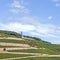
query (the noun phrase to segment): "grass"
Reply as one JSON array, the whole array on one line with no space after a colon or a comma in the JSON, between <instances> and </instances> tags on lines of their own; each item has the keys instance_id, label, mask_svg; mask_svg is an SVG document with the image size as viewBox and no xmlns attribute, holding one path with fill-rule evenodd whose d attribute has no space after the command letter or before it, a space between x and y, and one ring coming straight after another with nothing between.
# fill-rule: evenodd
<instances>
[{"instance_id":1,"label":"grass","mask_svg":"<svg viewBox=\"0 0 60 60\"><path fill-rule=\"evenodd\" d=\"M29 44L30 46L37 47L44 47L42 46L46 47L49 45L46 43L42 43L44 42L40 41L29 39L19 40L21 41L10 39L0 39L0 42L13 43L18 43L25 44Z\"/></svg>"},{"instance_id":2,"label":"grass","mask_svg":"<svg viewBox=\"0 0 60 60\"><path fill-rule=\"evenodd\" d=\"M53 51L54 50L44 49L24 49L22 50L7 50L10 52L24 52L33 53L37 53L48 54L59 54Z\"/></svg>"},{"instance_id":3,"label":"grass","mask_svg":"<svg viewBox=\"0 0 60 60\"><path fill-rule=\"evenodd\" d=\"M56 45L48 43L46 43L42 41L29 39L24 39L19 41L19 40L7 39L0 39L0 42L13 43L18 43L25 44L29 44L31 46L40 48L44 48L55 49L56 47L56 50L60 49L60 45Z\"/></svg>"},{"instance_id":4,"label":"grass","mask_svg":"<svg viewBox=\"0 0 60 60\"><path fill-rule=\"evenodd\" d=\"M7 39L0 39L0 44L1 42L12 43L16 43L23 44L27 44L33 47L42 48L46 48L44 49L33 49L19 50L9 50L9 52L23 52L32 53L36 53L49 54L60 54L60 45L50 44L52 43L45 42L39 39L40 40L36 39L28 38L30 39L24 38L23 39L19 41L20 40ZM32 55L20 54L10 54L4 53L0 53L0 60L4 58L8 58L21 57L30 56ZM52 57L47 58L49 57L37 57L35 58L28 58L16 59L17 60L60 60L60 56L59 58L55 57L52 58ZM6 38L10 36L11 37L21 37L21 35L14 32L13 33L11 32L12 33L4 31L3 33L3 31L1 32L0 33L1 35L0 36L2 36L2 38L5 37L6 37ZM8 48L13 47L15 46L0 46L0 48Z\"/></svg>"},{"instance_id":5,"label":"grass","mask_svg":"<svg viewBox=\"0 0 60 60\"><path fill-rule=\"evenodd\" d=\"M0 53L0 59L9 58L20 57L30 56L32 55L20 54L10 54L4 53Z\"/></svg>"},{"instance_id":6,"label":"grass","mask_svg":"<svg viewBox=\"0 0 60 60\"><path fill-rule=\"evenodd\" d=\"M28 58L16 59L17 60L60 60L60 57L42 57L38 58Z\"/></svg>"},{"instance_id":7,"label":"grass","mask_svg":"<svg viewBox=\"0 0 60 60\"><path fill-rule=\"evenodd\" d=\"M23 43L24 45L24 41L23 40L21 41L10 39L0 39L0 42L12 43Z\"/></svg>"},{"instance_id":8,"label":"grass","mask_svg":"<svg viewBox=\"0 0 60 60\"><path fill-rule=\"evenodd\" d=\"M26 44L31 45L29 46L40 48L45 48L49 50L45 50L49 52L50 51L54 51L53 54L55 51L56 54L60 54L60 45L50 44L51 43L46 43L42 41L31 39L24 38L24 39L19 41L19 40L6 39L0 39L0 42L13 43ZM1 47L1 46L0 45L0 47Z\"/></svg>"}]
</instances>

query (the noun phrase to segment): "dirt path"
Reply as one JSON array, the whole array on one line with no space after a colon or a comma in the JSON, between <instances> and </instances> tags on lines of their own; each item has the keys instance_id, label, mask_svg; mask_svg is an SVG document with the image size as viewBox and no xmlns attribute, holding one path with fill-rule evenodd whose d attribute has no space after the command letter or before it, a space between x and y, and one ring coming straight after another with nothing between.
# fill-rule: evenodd
<instances>
[{"instance_id":1,"label":"dirt path","mask_svg":"<svg viewBox=\"0 0 60 60\"><path fill-rule=\"evenodd\" d=\"M3 46L16 46L27 47L31 47L27 44L22 44L14 43L10 43L0 42L0 45Z\"/></svg>"},{"instance_id":2,"label":"dirt path","mask_svg":"<svg viewBox=\"0 0 60 60\"><path fill-rule=\"evenodd\" d=\"M29 56L25 57L18 57L12 58L0 59L3 60L13 60L18 59L27 58L38 57L36 56Z\"/></svg>"},{"instance_id":3,"label":"dirt path","mask_svg":"<svg viewBox=\"0 0 60 60\"><path fill-rule=\"evenodd\" d=\"M25 58L38 57L60 57L60 55L51 55L38 53L31 53L19 52L11 52L3 51L3 48L0 48L0 53L4 53L13 54L22 54L33 55L33 56L20 57L11 58L1 59L0 60L12 60ZM32 47L27 44L23 44L13 43L8 43L0 42L0 45L3 46L18 46L23 48L6 48L6 50L14 50L27 49L37 49L39 48ZM0 38L1 39L8 39L19 40L23 40L19 38L14 38L8 37L10 38Z\"/></svg>"},{"instance_id":4,"label":"dirt path","mask_svg":"<svg viewBox=\"0 0 60 60\"><path fill-rule=\"evenodd\" d=\"M6 48L6 50L21 50L32 49L39 49L37 48L33 48L31 47L27 48L23 47L25 48Z\"/></svg>"},{"instance_id":5,"label":"dirt path","mask_svg":"<svg viewBox=\"0 0 60 60\"><path fill-rule=\"evenodd\" d=\"M51 55L38 53L31 53L19 52L13 52L1 51L0 53L4 53L13 54L23 54L30 55L34 55L32 56L20 57L10 58L0 59L3 60L12 60L25 58L38 57L60 57L60 55Z\"/></svg>"},{"instance_id":6,"label":"dirt path","mask_svg":"<svg viewBox=\"0 0 60 60\"><path fill-rule=\"evenodd\" d=\"M47 54L35 53L31 53L19 52L12 52L2 51L4 52L0 52L0 53L4 53L13 54L24 54L37 56L42 57L60 57L60 55L51 55Z\"/></svg>"},{"instance_id":7,"label":"dirt path","mask_svg":"<svg viewBox=\"0 0 60 60\"><path fill-rule=\"evenodd\" d=\"M22 38L18 38L8 37L0 37L0 39L7 39L18 40L24 40Z\"/></svg>"},{"instance_id":8,"label":"dirt path","mask_svg":"<svg viewBox=\"0 0 60 60\"><path fill-rule=\"evenodd\" d=\"M29 55L27 54L32 55L42 55L39 53L29 53L25 52L27 53L23 52L11 52L4 51L0 52L0 53L4 53L13 54L26 54Z\"/></svg>"},{"instance_id":9,"label":"dirt path","mask_svg":"<svg viewBox=\"0 0 60 60\"><path fill-rule=\"evenodd\" d=\"M21 50L32 49L37 49L39 48L35 48L29 47L31 48L6 48L7 52L9 50ZM4 48L0 48L0 54L1 52L2 50L2 53Z\"/></svg>"},{"instance_id":10,"label":"dirt path","mask_svg":"<svg viewBox=\"0 0 60 60\"><path fill-rule=\"evenodd\" d=\"M10 58L0 59L3 60L13 60L17 59L28 58L39 57L60 57L60 55L42 55L38 56L32 56L20 57Z\"/></svg>"}]
</instances>

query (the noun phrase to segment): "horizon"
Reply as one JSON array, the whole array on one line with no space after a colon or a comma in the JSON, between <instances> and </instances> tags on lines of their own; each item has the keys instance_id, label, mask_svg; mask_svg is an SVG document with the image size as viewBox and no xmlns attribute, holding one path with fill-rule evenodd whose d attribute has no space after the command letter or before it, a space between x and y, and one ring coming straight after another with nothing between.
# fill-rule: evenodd
<instances>
[{"instance_id":1,"label":"horizon","mask_svg":"<svg viewBox=\"0 0 60 60\"><path fill-rule=\"evenodd\" d=\"M50 42L54 44L60 44L60 0L1 0L0 3L0 30L4 30L13 31L20 33L22 31L24 35L29 35L29 36L41 38L42 40Z\"/></svg>"}]
</instances>

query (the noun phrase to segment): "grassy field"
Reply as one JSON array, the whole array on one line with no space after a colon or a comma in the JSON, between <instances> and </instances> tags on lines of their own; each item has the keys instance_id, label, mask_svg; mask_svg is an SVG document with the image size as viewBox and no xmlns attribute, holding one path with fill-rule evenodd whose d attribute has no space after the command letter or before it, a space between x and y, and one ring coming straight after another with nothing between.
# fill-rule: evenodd
<instances>
[{"instance_id":1,"label":"grassy field","mask_svg":"<svg viewBox=\"0 0 60 60\"><path fill-rule=\"evenodd\" d=\"M33 53L37 53L48 54L52 54L50 55L54 54L58 54L56 55L60 54L60 45L50 44L52 43L48 42L42 40L38 38L26 36L21 40L20 40L6 39L0 39L0 43L2 42L3 45L3 42L8 43L12 43L23 44L27 44L31 46L31 47L35 47L39 49L29 49L17 50L11 50L7 51L10 53L11 51L12 53L15 52L20 52ZM16 37L14 38L19 37L21 39L21 35L15 32L7 31L0 31L0 36L1 38L6 37L6 38L9 37L14 37L12 38ZM1 53L0 54L0 60L4 58L8 58L21 57L30 56L32 55L20 54L11 54L3 53L5 54ZM40 57L42 58L26 58L22 59L24 58L20 59L16 59L19 60L60 60L60 58L54 58L56 57L50 58L46 58L48 57L44 58ZM9 48L13 47L14 49L14 46L2 46L0 45L0 48ZM40 49L41 48L46 48L44 49ZM16 47L15 46L15 48L16 48ZM20 47L19 46L19 48L20 48ZM22 48L23 48L23 47L22 46Z\"/></svg>"},{"instance_id":2,"label":"grassy field","mask_svg":"<svg viewBox=\"0 0 60 60\"><path fill-rule=\"evenodd\" d=\"M0 42L13 43L18 43L25 44L29 44L31 46L35 46L40 48L40 47L44 48L42 47L46 48L50 48L55 47L53 45L48 43L44 43L43 41L34 40L30 39L25 39L18 41L19 40L7 39L0 39Z\"/></svg>"},{"instance_id":3,"label":"grassy field","mask_svg":"<svg viewBox=\"0 0 60 60\"><path fill-rule=\"evenodd\" d=\"M10 54L4 53L0 53L0 59L9 58L20 57L30 56L32 55L20 54Z\"/></svg>"},{"instance_id":4,"label":"grassy field","mask_svg":"<svg viewBox=\"0 0 60 60\"><path fill-rule=\"evenodd\" d=\"M39 58L29 58L17 59L15 60L60 60L60 58L54 57L49 58L45 57L41 57Z\"/></svg>"},{"instance_id":5,"label":"grassy field","mask_svg":"<svg viewBox=\"0 0 60 60\"><path fill-rule=\"evenodd\" d=\"M22 49L24 50L9 50L9 52L23 52L34 53L38 53L49 54L59 54L51 50L47 49L24 49L26 50Z\"/></svg>"},{"instance_id":6,"label":"grassy field","mask_svg":"<svg viewBox=\"0 0 60 60\"><path fill-rule=\"evenodd\" d=\"M55 45L55 44L46 43L46 42L45 43L43 41L35 40L33 39L33 40L32 39L24 39L19 41L19 40L12 40L12 39L0 39L0 42L6 42L6 43L21 43L21 44L27 44L34 47L37 47L37 48L46 48L47 50L44 51L52 52L53 53L55 52L55 54L60 54L60 45ZM1 47L5 47L5 46L0 46L0 49ZM40 50L41 52L43 51L44 52L43 50L42 51ZM6 46L7 47L7 46Z\"/></svg>"},{"instance_id":7,"label":"grassy field","mask_svg":"<svg viewBox=\"0 0 60 60\"><path fill-rule=\"evenodd\" d=\"M10 39L0 39L0 42L12 43L20 43L24 44L24 41L23 40L21 41Z\"/></svg>"}]
</instances>

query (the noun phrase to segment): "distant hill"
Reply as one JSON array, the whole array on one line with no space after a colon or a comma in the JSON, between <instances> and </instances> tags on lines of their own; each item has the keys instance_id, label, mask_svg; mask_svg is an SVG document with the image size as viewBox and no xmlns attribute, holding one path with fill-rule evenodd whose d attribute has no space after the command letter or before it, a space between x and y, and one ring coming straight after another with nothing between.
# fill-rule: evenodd
<instances>
[{"instance_id":1,"label":"distant hill","mask_svg":"<svg viewBox=\"0 0 60 60\"><path fill-rule=\"evenodd\" d=\"M53 53L56 54L60 54L60 45L51 44L50 42L43 41L42 39L35 37L27 36L23 35L24 37L25 38L21 38L21 34L16 32L10 31L0 30L0 37L3 37L1 38L6 37L6 38L9 37L18 38L23 39L21 41L15 40L9 39L11 40L5 39L0 39L0 44L1 42L12 43L16 43L23 44L27 44L32 47L41 48L45 48L46 50L47 51L43 50L40 52L49 53L49 51L52 55ZM1 45L0 47L2 47ZM3 47L4 47L4 46L3 45Z\"/></svg>"},{"instance_id":2,"label":"distant hill","mask_svg":"<svg viewBox=\"0 0 60 60\"><path fill-rule=\"evenodd\" d=\"M42 39L35 37L34 37L23 35L24 37L24 43L28 44L32 46L41 47L45 47L46 44L46 48L47 46L48 45L52 43L44 41ZM21 38L21 34L16 32L10 31L0 30L0 37L7 37L5 38L9 37L20 38ZM22 40L22 42L23 42L23 41Z\"/></svg>"},{"instance_id":3,"label":"distant hill","mask_svg":"<svg viewBox=\"0 0 60 60\"><path fill-rule=\"evenodd\" d=\"M20 38L21 36L21 34L11 31L0 30L0 37L16 37Z\"/></svg>"},{"instance_id":4,"label":"distant hill","mask_svg":"<svg viewBox=\"0 0 60 60\"><path fill-rule=\"evenodd\" d=\"M21 33L19 33L12 31L0 30L0 37L12 37L21 38ZM36 40L41 41L47 44L52 44L49 42L43 41L42 39L35 37L34 37L23 35L25 38L33 39Z\"/></svg>"}]
</instances>

